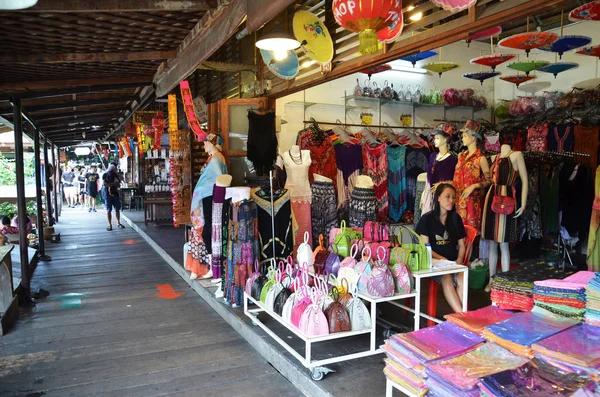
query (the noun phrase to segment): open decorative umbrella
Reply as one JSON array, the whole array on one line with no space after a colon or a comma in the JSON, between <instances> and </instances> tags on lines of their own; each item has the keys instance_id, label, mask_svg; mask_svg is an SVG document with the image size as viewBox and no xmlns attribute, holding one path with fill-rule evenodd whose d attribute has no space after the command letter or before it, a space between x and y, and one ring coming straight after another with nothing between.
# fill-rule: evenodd
<instances>
[{"instance_id":1,"label":"open decorative umbrella","mask_svg":"<svg viewBox=\"0 0 600 397\"><path fill-rule=\"evenodd\" d=\"M289 80L294 78L299 72L299 61L296 52L292 50L287 51L287 56L282 60L276 60L273 52L261 49L260 52L263 60L269 70L282 79Z\"/></svg>"},{"instance_id":2,"label":"open decorative umbrella","mask_svg":"<svg viewBox=\"0 0 600 397\"><path fill-rule=\"evenodd\" d=\"M597 0L583 5L572 10L569 15L569 19L574 22L583 20L590 21L600 21L600 1Z\"/></svg>"},{"instance_id":3,"label":"open decorative umbrella","mask_svg":"<svg viewBox=\"0 0 600 397\"><path fill-rule=\"evenodd\" d=\"M433 72L438 73L438 74L441 79L442 74L448 71L458 68L460 65L453 62L433 62L427 64L423 66L423 68Z\"/></svg>"},{"instance_id":4,"label":"open decorative umbrella","mask_svg":"<svg viewBox=\"0 0 600 397\"><path fill-rule=\"evenodd\" d=\"M553 74L555 78L556 78L558 74L571 69L577 68L580 64L569 62L557 62L542 67L538 69L539 71Z\"/></svg>"},{"instance_id":5,"label":"open decorative umbrella","mask_svg":"<svg viewBox=\"0 0 600 397\"><path fill-rule=\"evenodd\" d=\"M487 55L474 58L470 60L470 64L477 64L490 67L494 70L499 65L510 60L514 59L516 56L512 54L496 54L494 55Z\"/></svg>"},{"instance_id":6,"label":"open decorative umbrella","mask_svg":"<svg viewBox=\"0 0 600 397\"><path fill-rule=\"evenodd\" d=\"M523 62L515 62L508 65L506 67L519 71L524 72L528 76L531 71L537 70L545 66L550 64L550 62L544 61L525 61Z\"/></svg>"},{"instance_id":7,"label":"open decorative umbrella","mask_svg":"<svg viewBox=\"0 0 600 397\"><path fill-rule=\"evenodd\" d=\"M419 52L400 58L402 60L410 62L413 66L414 67L418 61L424 60L434 56L437 55L437 52L432 50L428 50L430 51Z\"/></svg>"},{"instance_id":8,"label":"open decorative umbrella","mask_svg":"<svg viewBox=\"0 0 600 397\"><path fill-rule=\"evenodd\" d=\"M555 34L550 32L527 32L510 36L503 39L498 44L503 47L517 49L525 50L527 55L528 56L532 48L533 49L552 44L559 37Z\"/></svg>"},{"instance_id":9,"label":"open decorative umbrella","mask_svg":"<svg viewBox=\"0 0 600 397\"><path fill-rule=\"evenodd\" d=\"M584 55L597 57L600 58L600 45L596 45L596 46L587 47L580 50L575 53L579 54Z\"/></svg>"},{"instance_id":10,"label":"open decorative umbrella","mask_svg":"<svg viewBox=\"0 0 600 397\"><path fill-rule=\"evenodd\" d=\"M537 92L545 90L552 86L550 82L532 82L534 83L529 83L521 85L518 89L520 91L527 93L532 96L536 94Z\"/></svg>"},{"instance_id":11,"label":"open decorative umbrella","mask_svg":"<svg viewBox=\"0 0 600 397\"><path fill-rule=\"evenodd\" d=\"M551 44L546 46L540 47L540 50L548 51L557 53L561 59L564 53L587 45L592 42L592 38L585 36L571 35L569 36L565 36L559 37L556 41Z\"/></svg>"},{"instance_id":12,"label":"open decorative umbrella","mask_svg":"<svg viewBox=\"0 0 600 397\"><path fill-rule=\"evenodd\" d=\"M475 4L478 0L431 0L433 3L442 8L453 13L461 11L466 9Z\"/></svg>"},{"instance_id":13,"label":"open decorative umbrella","mask_svg":"<svg viewBox=\"0 0 600 397\"><path fill-rule=\"evenodd\" d=\"M492 28L477 32L469 36L468 41L481 40L500 35L502 32L502 28L501 26L497 26Z\"/></svg>"},{"instance_id":14,"label":"open decorative umbrella","mask_svg":"<svg viewBox=\"0 0 600 397\"><path fill-rule=\"evenodd\" d=\"M469 73L463 74L463 77L471 79L480 81L481 85L482 85L485 80L495 77L502 74L499 72L479 72L475 73Z\"/></svg>"},{"instance_id":15,"label":"open decorative umbrella","mask_svg":"<svg viewBox=\"0 0 600 397\"><path fill-rule=\"evenodd\" d=\"M334 52L333 42L327 28L316 15L306 11L299 11L294 14L293 21L293 30L295 38L300 42L303 49L308 57L321 64L327 64L332 60Z\"/></svg>"},{"instance_id":16,"label":"open decorative umbrella","mask_svg":"<svg viewBox=\"0 0 600 397\"><path fill-rule=\"evenodd\" d=\"M501 80L515 84L518 88L520 84L521 84L528 81L533 80L537 78L536 76L516 75L512 75L510 76L506 76L500 77Z\"/></svg>"},{"instance_id":17,"label":"open decorative umbrella","mask_svg":"<svg viewBox=\"0 0 600 397\"><path fill-rule=\"evenodd\" d=\"M388 64L381 64L383 65L379 65L362 70L361 73L366 74L368 75L369 79L370 79L372 75L386 71L390 70L393 68Z\"/></svg>"},{"instance_id":18,"label":"open decorative umbrella","mask_svg":"<svg viewBox=\"0 0 600 397\"><path fill-rule=\"evenodd\" d=\"M381 30L377 32L377 39L382 42L387 43L391 43L395 42L402 33L404 25L403 18L403 14L400 10L400 15L398 19L395 20L392 24Z\"/></svg>"}]
</instances>

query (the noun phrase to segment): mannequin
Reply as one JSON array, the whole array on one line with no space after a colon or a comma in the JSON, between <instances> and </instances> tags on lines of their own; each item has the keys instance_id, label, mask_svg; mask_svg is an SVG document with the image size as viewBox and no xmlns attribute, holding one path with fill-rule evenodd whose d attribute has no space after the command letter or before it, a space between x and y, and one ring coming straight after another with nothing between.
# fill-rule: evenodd
<instances>
[{"instance_id":1,"label":"mannequin","mask_svg":"<svg viewBox=\"0 0 600 397\"><path fill-rule=\"evenodd\" d=\"M211 245L212 245L211 263L212 283L219 283L219 287L215 293L215 297L219 298L223 296L222 283L222 278L223 262L225 257L223 250L223 211L228 210L225 207L225 199L227 187L231 185L232 175L224 174L217 177L213 192L212 235ZM207 278L207 274L204 278Z\"/></svg>"},{"instance_id":2,"label":"mannequin","mask_svg":"<svg viewBox=\"0 0 600 397\"><path fill-rule=\"evenodd\" d=\"M301 150L298 145L292 145L290 149L282 154L282 157L287 177L285 188L290 192L290 197L292 205L292 212L298 226L294 240L294 253L303 241L304 232L308 231L309 235L309 241L312 241L312 232L311 211L310 206L312 199L311 189L309 179L309 170L311 163L311 156L309 150Z\"/></svg>"},{"instance_id":3,"label":"mannequin","mask_svg":"<svg viewBox=\"0 0 600 397\"><path fill-rule=\"evenodd\" d=\"M494 183L489 189L485 201L485 209L482 224L482 237L490 241L489 263L490 277L496 274L498 259L498 243L500 246L502 272L509 271L510 261L509 243L518 240L517 223L516 219L522 215L526 208L528 191L528 178L523 153L513 151L510 145L505 144L501 146L500 153L495 159L492 169ZM513 214L507 215L496 213L491 209L493 197L498 195L512 197L514 192L514 185L517 175L521 178L522 187L521 198L516 200L516 210Z\"/></svg>"},{"instance_id":4,"label":"mannequin","mask_svg":"<svg viewBox=\"0 0 600 397\"><path fill-rule=\"evenodd\" d=\"M457 157L450 150L450 145L452 138L456 132L456 128L446 123L442 123L436 127L434 134L434 146L438 149L438 153L433 153L430 155L427 172L427 183L421 199L422 214L432 211L434 206L433 193L437 185L442 182L449 182L452 180L457 162Z\"/></svg>"},{"instance_id":5,"label":"mannequin","mask_svg":"<svg viewBox=\"0 0 600 397\"><path fill-rule=\"evenodd\" d=\"M369 189L373 189L374 187L374 183L371 177L364 175L360 175L356 177L355 188Z\"/></svg>"},{"instance_id":6,"label":"mannequin","mask_svg":"<svg viewBox=\"0 0 600 397\"><path fill-rule=\"evenodd\" d=\"M373 180L369 176L361 175L356 178L355 188L352 191L350 200L348 225L351 227L358 227L362 228L367 221L377 221L377 199L375 193Z\"/></svg>"},{"instance_id":7,"label":"mannequin","mask_svg":"<svg viewBox=\"0 0 600 397\"><path fill-rule=\"evenodd\" d=\"M481 130L481 125L477 122L469 119L462 130L462 144L467 147L467 150L460 153L454 174L453 183L457 191L457 196L456 211L461 217L464 224L473 227L479 231L481 227L481 221L483 209L483 189L489 185L489 176L490 171L488 162L477 146L482 139Z\"/></svg>"},{"instance_id":8,"label":"mannequin","mask_svg":"<svg viewBox=\"0 0 600 397\"><path fill-rule=\"evenodd\" d=\"M333 180L320 174L314 173L311 188L312 199L311 206L312 236L312 243L313 247L319 247L319 235L329 236L331 229L337 227L338 223L337 205L336 194Z\"/></svg>"},{"instance_id":9,"label":"mannequin","mask_svg":"<svg viewBox=\"0 0 600 397\"><path fill-rule=\"evenodd\" d=\"M199 277L203 277L208 278L212 277L212 270L210 266L211 258L211 247L210 243L212 226L205 229L205 223L212 224L212 198L213 190L217 177L227 172L227 168L225 163L225 159L221 152L223 141L221 137L212 133L205 138L204 147L209 156L201 171L200 177L194 189L191 204L191 216L192 228L189 254L186 260L185 267L191 274L190 279L195 279Z\"/></svg>"}]
</instances>

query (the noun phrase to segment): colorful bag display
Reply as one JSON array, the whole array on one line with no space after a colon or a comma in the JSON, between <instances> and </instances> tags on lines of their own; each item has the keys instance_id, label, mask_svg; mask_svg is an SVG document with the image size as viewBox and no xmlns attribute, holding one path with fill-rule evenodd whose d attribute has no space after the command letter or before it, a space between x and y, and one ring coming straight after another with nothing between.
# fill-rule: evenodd
<instances>
[{"instance_id":1,"label":"colorful bag display","mask_svg":"<svg viewBox=\"0 0 600 397\"><path fill-rule=\"evenodd\" d=\"M362 300L357 296L357 291L355 286L351 292L352 298L348 302L346 306L350 320L352 331L370 328L372 327L372 322L370 314L367 308Z\"/></svg>"},{"instance_id":2,"label":"colorful bag display","mask_svg":"<svg viewBox=\"0 0 600 397\"><path fill-rule=\"evenodd\" d=\"M347 332L351 330L351 324L349 316L344 305L340 301L340 296L338 292L337 288L332 289L333 301L326 309L324 312L326 318L329 326L329 333Z\"/></svg>"},{"instance_id":3,"label":"colorful bag display","mask_svg":"<svg viewBox=\"0 0 600 397\"><path fill-rule=\"evenodd\" d=\"M313 265L314 262L313 251L309 243L309 233L305 231L304 238L304 242L298 246L296 257L299 264L303 264L306 263L309 267Z\"/></svg>"},{"instance_id":4,"label":"colorful bag display","mask_svg":"<svg viewBox=\"0 0 600 397\"><path fill-rule=\"evenodd\" d=\"M377 254L378 259L375 263L367 279L367 291L371 296L380 298L393 296L395 293L395 289L394 278L391 273L390 270L384 260L385 258L385 250L381 249Z\"/></svg>"},{"instance_id":5,"label":"colorful bag display","mask_svg":"<svg viewBox=\"0 0 600 397\"><path fill-rule=\"evenodd\" d=\"M361 262L358 262L354 268L359 276L359 281L358 279L357 287L358 291L363 292L367 292L367 281L368 277L371 272L371 251L368 246L362 249ZM367 252L369 256L365 257L365 252Z\"/></svg>"},{"instance_id":6,"label":"colorful bag display","mask_svg":"<svg viewBox=\"0 0 600 397\"><path fill-rule=\"evenodd\" d=\"M329 335L329 328L328 324L327 319L321 308L318 304L310 304L304 311L300 319L299 328L305 335L310 337L315 336Z\"/></svg>"},{"instance_id":7,"label":"colorful bag display","mask_svg":"<svg viewBox=\"0 0 600 397\"><path fill-rule=\"evenodd\" d=\"M380 222L366 221L363 227L363 240L367 242L374 242L389 241L389 230L388 225Z\"/></svg>"}]
</instances>

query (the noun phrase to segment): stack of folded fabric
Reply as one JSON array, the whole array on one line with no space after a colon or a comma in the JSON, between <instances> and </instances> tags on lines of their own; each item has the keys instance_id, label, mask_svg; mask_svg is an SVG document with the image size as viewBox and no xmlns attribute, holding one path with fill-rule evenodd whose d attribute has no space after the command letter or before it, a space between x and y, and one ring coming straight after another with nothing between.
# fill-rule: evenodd
<instances>
[{"instance_id":1,"label":"stack of folded fabric","mask_svg":"<svg viewBox=\"0 0 600 397\"><path fill-rule=\"evenodd\" d=\"M504 397L525 396L536 397L559 396L572 396L579 388L587 388L590 383L592 383L588 377L579 375L574 373L566 373L539 360L535 359L515 369L511 369L486 376L481 379L479 385L482 395L492 397Z\"/></svg>"},{"instance_id":2,"label":"stack of folded fabric","mask_svg":"<svg viewBox=\"0 0 600 397\"><path fill-rule=\"evenodd\" d=\"M600 373L600 327L593 326L588 324L581 324L554 335L532 345L535 356L564 371L570 372L585 373L597 377Z\"/></svg>"},{"instance_id":3,"label":"stack of folded fabric","mask_svg":"<svg viewBox=\"0 0 600 397\"><path fill-rule=\"evenodd\" d=\"M384 372L388 378L402 386L415 395L422 395L428 391L425 385L425 364L433 361L456 356L472 350L484 343L485 339L475 334L469 332L449 322L445 322L435 326L404 334L393 335L382 347L388 357Z\"/></svg>"},{"instance_id":4,"label":"stack of folded fabric","mask_svg":"<svg viewBox=\"0 0 600 397\"><path fill-rule=\"evenodd\" d=\"M483 331L486 326L498 323L507 319L515 315L517 313L500 309L494 306L488 306L477 310L459 313L455 313L443 316L446 320L457 325L466 330L479 335L482 335Z\"/></svg>"},{"instance_id":5,"label":"stack of folded fabric","mask_svg":"<svg viewBox=\"0 0 600 397\"><path fill-rule=\"evenodd\" d=\"M529 312L519 313L512 317L502 322L485 327L483 334L485 338L506 348L512 352L526 357L533 358L534 356L531 345L544 339L578 324L576 320L567 318L549 317L542 316Z\"/></svg>"},{"instance_id":6,"label":"stack of folded fabric","mask_svg":"<svg viewBox=\"0 0 600 397\"><path fill-rule=\"evenodd\" d=\"M537 263L524 265L504 273L497 273L492 280L491 299L500 309L512 310L531 311L534 306L533 295L534 281L552 279L563 279L575 272L567 272L556 269L543 263Z\"/></svg>"},{"instance_id":7,"label":"stack of folded fabric","mask_svg":"<svg viewBox=\"0 0 600 397\"><path fill-rule=\"evenodd\" d=\"M486 343L467 353L453 358L443 360L427 365L427 373L428 377L426 382L430 395L437 396L479 396L478 379L499 372L520 367L528 361L493 343Z\"/></svg>"},{"instance_id":8,"label":"stack of folded fabric","mask_svg":"<svg viewBox=\"0 0 600 397\"><path fill-rule=\"evenodd\" d=\"M589 281L594 277L594 272L581 271L562 280L552 279L534 282L534 295L533 295L535 306L532 312L543 315L566 317L572 318L578 320L583 320L585 312L586 302L585 292Z\"/></svg>"},{"instance_id":9,"label":"stack of folded fabric","mask_svg":"<svg viewBox=\"0 0 600 397\"><path fill-rule=\"evenodd\" d=\"M586 291L586 305L585 322L592 325L596 326L600 326L600 272L597 272L593 278L589 282Z\"/></svg>"}]
</instances>

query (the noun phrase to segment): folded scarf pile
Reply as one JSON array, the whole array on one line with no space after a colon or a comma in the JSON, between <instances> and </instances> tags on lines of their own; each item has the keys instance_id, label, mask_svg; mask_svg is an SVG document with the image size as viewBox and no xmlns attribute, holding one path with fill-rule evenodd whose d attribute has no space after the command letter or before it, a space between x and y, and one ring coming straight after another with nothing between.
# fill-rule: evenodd
<instances>
[{"instance_id":1,"label":"folded scarf pile","mask_svg":"<svg viewBox=\"0 0 600 397\"><path fill-rule=\"evenodd\" d=\"M563 279L575 272L567 272L554 268L543 263L537 263L524 265L504 273L497 273L492 280L491 299L499 308L509 310L531 311L534 306L533 292L534 288L534 282L539 280L556 279Z\"/></svg>"},{"instance_id":2,"label":"folded scarf pile","mask_svg":"<svg viewBox=\"0 0 600 397\"><path fill-rule=\"evenodd\" d=\"M594 272L581 271L562 280L556 279L543 280L534 282L534 290L533 295L535 307L533 311L538 314L552 316L566 317L578 320L583 320L585 312L586 302L585 290L590 279L594 278Z\"/></svg>"},{"instance_id":3,"label":"folded scarf pile","mask_svg":"<svg viewBox=\"0 0 600 397\"><path fill-rule=\"evenodd\" d=\"M477 310L459 313L455 313L443 316L447 321L453 323L462 328L475 334L482 335L483 331L486 326L495 324L505 320L515 315L516 313L509 311L500 309L495 306L488 306Z\"/></svg>"},{"instance_id":4,"label":"folded scarf pile","mask_svg":"<svg viewBox=\"0 0 600 397\"><path fill-rule=\"evenodd\" d=\"M529 312L520 313L502 322L485 327L483 334L485 338L498 344L519 355L531 358L535 357L531 345L555 334L565 330L577 324L577 321L569 318L548 317Z\"/></svg>"},{"instance_id":5,"label":"folded scarf pile","mask_svg":"<svg viewBox=\"0 0 600 397\"><path fill-rule=\"evenodd\" d=\"M586 291L586 305L585 322L592 325L596 326L600 326L600 274L598 271L594 276L589 282Z\"/></svg>"}]
</instances>

